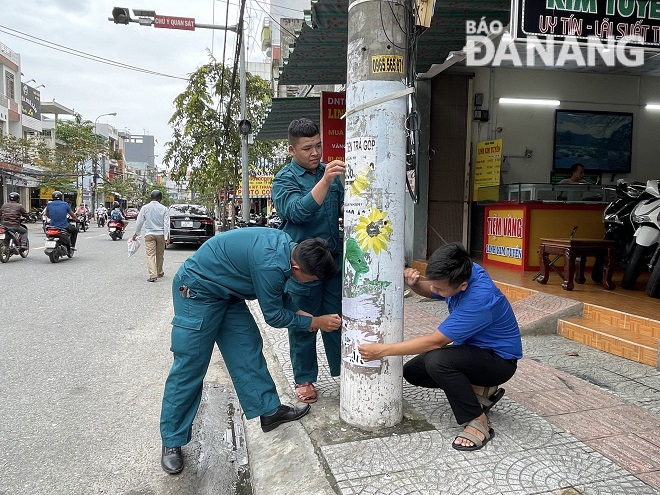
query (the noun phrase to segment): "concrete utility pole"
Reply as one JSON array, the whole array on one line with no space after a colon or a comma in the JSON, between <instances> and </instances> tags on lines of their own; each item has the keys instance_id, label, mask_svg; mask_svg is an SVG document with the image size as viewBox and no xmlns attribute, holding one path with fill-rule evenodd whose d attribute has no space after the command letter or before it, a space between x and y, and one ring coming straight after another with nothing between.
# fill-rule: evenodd
<instances>
[{"instance_id":1,"label":"concrete utility pole","mask_svg":"<svg viewBox=\"0 0 660 495\"><path fill-rule=\"evenodd\" d=\"M406 95L410 93L404 82L405 72L407 36L405 32L408 12L405 0L350 0L348 16L347 84L346 93L347 110L346 141L345 250L343 296L343 332L340 417L349 424L366 429L372 429L393 426L402 420L402 357L389 357L380 361L364 362L357 349L359 344L397 342L403 339L403 288L406 137L405 133Z\"/></svg>"}]
</instances>

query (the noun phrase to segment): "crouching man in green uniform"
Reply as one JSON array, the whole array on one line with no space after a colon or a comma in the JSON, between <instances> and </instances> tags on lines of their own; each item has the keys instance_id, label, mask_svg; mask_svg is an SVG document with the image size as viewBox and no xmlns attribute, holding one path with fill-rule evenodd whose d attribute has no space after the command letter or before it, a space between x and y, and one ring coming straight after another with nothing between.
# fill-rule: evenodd
<instances>
[{"instance_id":1,"label":"crouching man in green uniform","mask_svg":"<svg viewBox=\"0 0 660 495\"><path fill-rule=\"evenodd\" d=\"M297 309L285 292L285 285L290 278L302 283L328 279L336 273L336 262L325 241L317 238L295 243L287 233L274 229L245 228L230 231L209 239L181 266L174 278L172 290L175 315L172 322L171 349L174 355L174 361L165 385L160 422L162 442L161 466L168 474L177 474L183 470L182 446L191 440L192 424L201 400L203 382L215 343L219 348L247 420L260 416L262 431L267 432L286 422L297 420L309 412L310 406L306 404L295 407L282 405L262 352L262 339L256 323L246 304L246 300L257 299L266 322L273 327L333 331L341 325L341 318L336 314L315 317Z\"/></svg>"}]
</instances>

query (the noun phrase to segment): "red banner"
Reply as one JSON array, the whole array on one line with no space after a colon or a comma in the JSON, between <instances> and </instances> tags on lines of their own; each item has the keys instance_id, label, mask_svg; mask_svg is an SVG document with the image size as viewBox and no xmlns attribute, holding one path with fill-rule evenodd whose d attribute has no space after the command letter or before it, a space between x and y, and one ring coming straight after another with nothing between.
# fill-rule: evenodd
<instances>
[{"instance_id":1,"label":"red banner","mask_svg":"<svg viewBox=\"0 0 660 495\"><path fill-rule=\"evenodd\" d=\"M341 118L345 113L346 106L344 92L321 92L321 123L320 127L323 146L323 152L322 161L327 163L333 160L344 160L345 130L345 124L346 120Z\"/></svg>"},{"instance_id":2,"label":"red banner","mask_svg":"<svg viewBox=\"0 0 660 495\"><path fill-rule=\"evenodd\" d=\"M172 29L191 30L195 30L195 19L193 18L175 17L169 16L156 15L154 18L154 24L153 24L155 28L167 28Z\"/></svg>"}]
</instances>

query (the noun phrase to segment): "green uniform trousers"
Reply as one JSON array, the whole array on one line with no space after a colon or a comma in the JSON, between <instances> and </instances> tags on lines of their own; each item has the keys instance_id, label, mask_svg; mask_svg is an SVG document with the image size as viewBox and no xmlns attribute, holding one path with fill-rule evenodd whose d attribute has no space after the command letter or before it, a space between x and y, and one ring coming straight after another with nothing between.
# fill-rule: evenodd
<instances>
[{"instance_id":1,"label":"green uniform trousers","mask_svg":"<svg viewBox=\"0 0 660 495\"><path fill-rule=\"evenodd\" d=\"M219 347L247 420L251 419L276 409L280 404L279 396L262 352L263 342L257 325L245 302L241 300L234 302L213 297L197 284L195 279L180 270L174 278L172 291L175 315L172 322L171 349L174 355L174 361L166 381L162 404L160 424L163 446L174 447L186 444L191 440L192 424L201 400L203 383L215 343ZM183 297L178 288L185 284L189 289L189 297Z\"/></svg>"},{"instance_id":2,"label":"green uniform trousers","mask_svg":"<svg viewBox=\"0 0 660 495\"><path fill-rule=\"evenodd\" d=\"M302 284L290 278L287 291L296 306L302 310L316 316L328 314L341 314L342 280L342 273L338 272L334 277L325 282L316 281ZM294 375L295 383L316 382L318 377L318 364L316 348L316 342L317 332L310 332L306 330L297 330L289 329L290 356ZM339 376L341 369L341 328L335 331L329 332L321 331L322 338L331 376Z\"/></svg>"}]
</instances>

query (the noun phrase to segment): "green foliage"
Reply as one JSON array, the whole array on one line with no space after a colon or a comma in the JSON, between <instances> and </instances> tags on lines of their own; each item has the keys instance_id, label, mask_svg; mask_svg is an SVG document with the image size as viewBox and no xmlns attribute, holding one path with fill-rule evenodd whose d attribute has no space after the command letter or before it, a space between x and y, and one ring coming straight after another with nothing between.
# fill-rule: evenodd
<instances>
[{"instance_id":1,"label":"green foliage","mask_svg":"<svg viewBox=\"0 0 660 495\"><path fill-rule=\"evenodd\" d=\"M213 194L222 189L230 189L237 184L241 176L239 159L241 155L241 139L237 124L240 119L240 99L239 78L235 77L234 88L231 87L231 68L217 62L211 56L211 62L199 68L190 76L188 88L175 99L175 111L169 122L173 128L173 140L168 142L163 161L171 171L174 180L188 179L191 190L203 195ZM254 125L264 119L271 100L271 91L269 83L261 78L248 73L246 77L246 87L247 117ZM250 164L262 158L270 159L277 142L255 142L250 148Z\"/></svg>"},{"instance_id":2,"label":"green foliage","mask_svg":"<svg viewBox=\"0 0 660 495\"><path fill-rule=\"evenodd\" d=\"M144 193L140 195L139 199L141 200L143 204L149 203L151 200L150 195L153 190L159 190L162 194L162 199L161 203L166 206L170 206L173 202L166 188L165 184L159 183L147 183L144 189Z\"/></svg>"}]
</instances>

